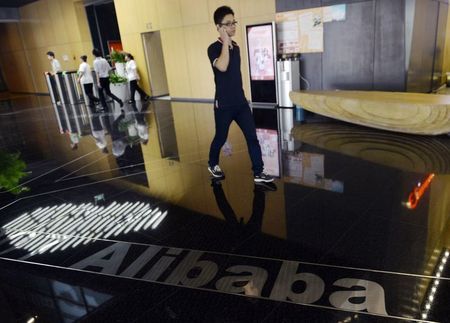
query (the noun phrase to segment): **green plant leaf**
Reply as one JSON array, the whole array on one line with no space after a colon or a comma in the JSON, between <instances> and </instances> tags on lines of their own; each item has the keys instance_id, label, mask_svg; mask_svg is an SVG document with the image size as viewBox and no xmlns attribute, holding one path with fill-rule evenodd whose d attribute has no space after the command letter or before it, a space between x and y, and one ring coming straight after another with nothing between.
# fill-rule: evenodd
<instances>
[{"instance_id":1,"label":"green plant leaf","mask_svg":"<svg viewBox=\"0 0 450 323\"><path fill-rule=\"evenodd\" d=\"M127 83L127 81L128 81L126 77L123 77L115 73L112 73L110 76L110 83L115 84Z\"/></svg>"},{"instance_id":2,"label":"green plant leaf","mask_svg":"<svg viewBox=\"0 0 450 323\"><path fill-rule=\"evenodd\" d=\"M125 55L121 52L120 52L113 50L110 55L112 61L116 63L125 63Z\"/></svg>"},{"instance_id":3,"label":"green plant leaf","mask_svg":"<svg viewBox=\"0 0 450 323\"><path fill-rule=\"evenodd\" d=\"M0 151L0 189L9 191L14 194L17 194L30 189L19 185L20 180L28 174L25 171L26 167L26 163L20 159L20 154L18 153L15 154L2 151Z\"/></svg>"}]
</instances>

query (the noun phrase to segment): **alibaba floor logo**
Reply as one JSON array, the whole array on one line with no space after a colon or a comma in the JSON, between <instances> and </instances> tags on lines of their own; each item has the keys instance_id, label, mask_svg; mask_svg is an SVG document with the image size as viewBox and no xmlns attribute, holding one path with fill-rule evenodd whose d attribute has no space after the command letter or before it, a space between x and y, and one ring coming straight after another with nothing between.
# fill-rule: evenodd
<instances>
[{"instance_id":1,"label":"alibaba floor logo","mask_svg":"<svg viewBox=\"0 0 450 323\"><path fill-rule=\"evenodd\" d=\"M84 203L79 205L67 203L50 207L39 208L30 213L27 212L2 227L3 233L9 240L11 248L0 253L0 255L19 248L28 252L24 259L32 256L49 252L50 253L91 243L98 239L107 239L134 231L156 229L167 215L167 211L163 212L158 208L152 208L149 203L140 202L130 203L132 202L120 203L114 202L107 206L96 206L91 203Z\"/></svg>"},{"instance_id":2,"label":"alibaba floor logo","mask_svg":"<svg viewBox=\"0 0 450 323\"><path fill-rule=\"evenodd\" d=\"M424 276L375 270L353 268L278 259L247 256L234 254L177 248L167 246L109 241L85 254L81 258L73 261L69 268L75 270L103 275L192 289L259 298L276 301L299 304L314 308L339 310L343 312L344 322L350 322L349 318L364 315L378 316L377 321L387 321L388 317L397 321L418 322L437 322L424 320L430 314L421 311L422 297L413 294L405 299L409 289L413 293L423 281ZM435 281L427 287L431 289L425 308L430 311L440 280L437 272ZM442 260L438 265L440 271L444 270L450 252L446 250L442 254ZM441 309L433 308L433 319L440 321ZM431 277L426 277L430 283Z\"/></svg>"},{"instance_id":3,"label":"alibaba floor logo","mask_svg":"<svg viewBox=\"0 0 450 323\"><path fill-rule=\"evenodd\" d=\"M370 315L388 316L385 305L385 292L383 287L376 282L358 277L348 277L349 271L331 273L328 267L302 264L300 262L250 257L152 245L140 245L117 241L91 255L86 257L71 265L70 268L113 276L176 286L264 298L268 299L356 312L365 311ZM367 276L366 274L353 272L360 276ZM334 282L327 287L326 281Z\"/></svg>"},{"instance_id":4,"label":"alibaba floor logo","mask_svg":"<svg viewBox=\"0 0 450 323\"><path fill-rule=\"evenodd\" d=\"M134 231L155 229L167 217L167 212L143 202L119 204L115 202L105 207L88 204L65 204L37 209L30 213L25 213L2 227L0 242L0 259L41 265L80 272L180 287L184 288L251 297L302 305L319 309L330 309L342 311L346 315L350 312L359 315L373 315L383 319L387 317L410 322L422 322L429 317L433 320L442 309L432 304L441 282L446 288L449 278L440 278L450 255L449 250L444 250L435 276L428 276L296 261L208 251L114 240L116 236ZM81 252L74 252L67 258L57 255L49 258L50 254L84 245ZM429 281L427 299L414 292L425 280ZM405 300L405 293L413 295ZM405 308L405 304L414 306Z\"/></svg>"}]
</instances>

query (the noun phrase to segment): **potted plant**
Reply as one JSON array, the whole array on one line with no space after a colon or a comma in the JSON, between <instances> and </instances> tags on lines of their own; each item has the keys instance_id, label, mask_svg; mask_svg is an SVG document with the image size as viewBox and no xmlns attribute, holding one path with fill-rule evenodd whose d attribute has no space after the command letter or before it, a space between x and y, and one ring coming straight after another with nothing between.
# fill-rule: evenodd
<instances>
[{"instance_id":1,"label":"potted plant","mask_svg":"<svg viewBox=\"0 0 450 323\"><path fill-rule=\"evenodd\" d=\"M115 73L111 73L109 78L110 82L110 83L114 85L127 83L127 81L128 81L126 77L120 76L120 75Z\"/></svg>"},{"instance_id":2,"label":"potted plant","mask_svg":"<svg viewBox=\"0 0 450 323\"><path fill-rule=\"evenodd\" d=\"M110 57L112 62L113 62L116 69L115 72L110 74L111 92L125 102L127 101L129 96L128 92L129 90L127 84L128 81L126 77L125 68L125 57L124 53L114 50L112 47Z\"/></svg>"},{"instance_id":3,"label":"potted plant","mask_svg":"<svg viewBox=\"0 0 450 323\"><path fill-rule=\"evenodd\" d=\"M111 52L110 57L116 69L116 73L121 76L124 77L126 76L125 71L125 56L123 52L115 51L117 50L112 49Z\"/></svg>"},{"instance_id":4,"label":"potted plant","mask_svg":"<svg viewBox=\"0 0 450 323\"><path fill-rule=\"evenodd\" d=\"M19 158L21 154L17 153L8 153L0 150L0 190L6 190L6 191L16 195L24 191L28 191L30 189L28 187L20 186L19 183L22 178L28 174L25 171L26 165L24 161Z\"/></svg>"},{"instance_id":5,"label":"potted plant","mask_svg":"<svg viewBox=\"0 0 450 323\"><path fill-rule=\"evenodd\" d=\"M110 89L113 94L118 97L124 102L128 101L129 95L129 91L128 82L127 78L116 73L111 73L110 76L110 85L111 83Z\"/></svg>"}]
</instances>

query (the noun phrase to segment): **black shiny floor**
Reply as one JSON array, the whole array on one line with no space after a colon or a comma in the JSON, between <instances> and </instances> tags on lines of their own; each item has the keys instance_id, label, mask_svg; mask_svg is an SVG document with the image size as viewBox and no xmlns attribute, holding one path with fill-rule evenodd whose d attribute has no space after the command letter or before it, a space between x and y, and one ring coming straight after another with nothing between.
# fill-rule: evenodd
<instances>
[{"instance_id":1,"label":"black shiny floor","mask_svg":"<svg viewBox=\"0 0 450 323\"><path fill-rule=\"evenodd\" d=\"M268 168L279 176L273 185L254 185L246 145L238 128L233 126L220 160L227 179L212 182L206 169L208 150L214 128L210 104L153 101L146 111L134 117L130 110L119 124L117 114L101 118L106 132L107 149L102 149L90 134L89 118L79 117L80 135L75 151L68 133L61 134L54 108L45 97L21 96L0 102L1 147L3 151L19 151L27 164L27 175L20 183L29 190L17 195L0 191L0 322L26 322L33 317L35 322L444 322L450 322L450 272L448 259L450 248L450 138L410 136L374 130L309 116L306 123L295 125L289 142L281 143L276 110L255 109L254 114ZM126 152L119 156L114 139L120 131ZM132 125L144 123L149 124L148 139Z\"/></svg>"}]
</instances>

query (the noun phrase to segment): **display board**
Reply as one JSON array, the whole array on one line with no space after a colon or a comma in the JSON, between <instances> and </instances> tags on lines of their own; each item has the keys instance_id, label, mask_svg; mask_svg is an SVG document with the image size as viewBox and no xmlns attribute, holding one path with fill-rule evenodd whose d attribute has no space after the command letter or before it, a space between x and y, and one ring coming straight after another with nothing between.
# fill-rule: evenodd
<instances>
[{"instance_id":1,"label":"display board","mask_svg":"<svg viewBox=\"0 0 450 323\"><path fill-rule=\"evenodd\" d=\"M265 24L250 25L246 26L246 37L250 77L251 97L251 101L255 103L277 103L277 96L275 76L276 74L276 66L275 62L276 58L276 49L275 26L275 22L263 23Z\"/></svg>"}]
</instances>

